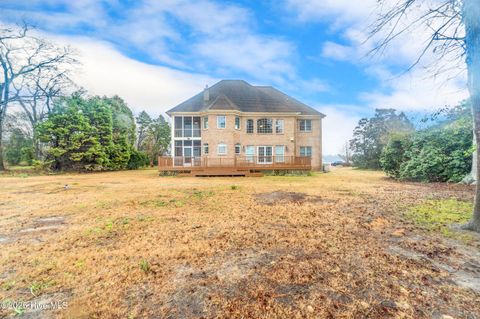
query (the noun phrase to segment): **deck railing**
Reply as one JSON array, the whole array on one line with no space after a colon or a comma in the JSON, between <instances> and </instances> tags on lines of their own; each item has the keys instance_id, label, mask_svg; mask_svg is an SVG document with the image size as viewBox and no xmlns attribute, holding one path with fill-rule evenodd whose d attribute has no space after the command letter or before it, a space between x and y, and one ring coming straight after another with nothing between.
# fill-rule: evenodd
<instances>
[{"instance_id":1,"label":"deck railing","mask_svg":"<svg viewBox=\"0 0 480 319\"><path fill-rule=\"evenodd\" d=\"M307 170L311 169L311 157L289 156L247 156L225 157L209 157L205 156L197 157L183 157L161 156L158 161L159 170L199 168L221 168L244 169L258 170L283 169L298 169Z\"/></svg>"}]
</instances>

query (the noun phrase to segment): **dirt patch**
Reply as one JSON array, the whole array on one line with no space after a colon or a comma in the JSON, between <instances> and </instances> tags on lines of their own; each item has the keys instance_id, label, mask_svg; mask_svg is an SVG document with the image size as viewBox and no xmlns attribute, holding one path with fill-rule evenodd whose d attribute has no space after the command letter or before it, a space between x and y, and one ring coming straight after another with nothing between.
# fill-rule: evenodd
<instances>
[{"instance_id":1,"label":"dirt patch","mask_svg":"<svg viewBox=\"0 0 480 319\"><path fill-rule=\"evenodd\" d=\"M260 268L269 264L275 257L270 253L251 250L233 252L215 257L201 269L189 266L181 266L176 269L173 280L177 289L167 299L167 313L169 313L171 318L187 318L207 316L212 316L212 311L216 311L214 307L210 309L209 314L204 310L208 302L213 296L217 296L231 298L242 294L242 284L247 280L252 281L257 277L257 273Z\"/></svg>"},{"instance_id":2,"label":"dirt patch","mask_svg":"<svg viewBox=\"0 0 480 319\"><path fill-rule=\"evenodd\" d=\"M255 194L254 196L257 202L258 203L264 205L270 205L268 206L275 205L281 203L292 203L301 204L307 202L319 202L324 200L319 196L310 196L305 193L293 192L277 191L273 191L275 192L263 193Z\"/></svg>"},{"instance_id":3,"label":"dirt patch","mask_svg":"<svg viewBox=\"0 0 480 319\"><path fill-rule=\"evenodd\" d=\"M33 223L12 233L6 234L0 234L0 245L15 242L20 238L27 238L28 243L39 243L43 242L41 237L49 233L58 231L66 226L66 221L65 217L59 216L44 216L46 217L41 217L34 220Z\"/></svg>"},{"instance_id":4,"label":"dirt patch","mask_svg":"<svg viewBox=\"0 0 480 319\"><path fill-rule=\"evenodd\" d=\"M457 254L450 254L441 260L439 260L432 258L427 254L416 251L403 248L399 246L391 245L388 250L393 254L401 256L405 258L414 260L421 263L431 263L432 266L440 270L445 271L450 274L452 280L460 287L471 289L480 294L480 254L475 251L470 251Z\"/></svg>"},{"instance_id":5,"label":"dirt patch","mask_svg":"<svg viewBox=\"0 0 480 319\"><path fill-rule=\"evenodd\" d=\"M4 235L0 235L0 244L4 244L10 242L11 240L10 238Z\"/></svg>"},{"instance_id":6,"label":"dirt patch","mask_svg":"<svg viewBox=\"0 0 480 319\"><path fill-rule=\"evenodd\" d=\"M35 220L35 221L32 226L25 228L21 229L19 232L20 234L37 233L43 233L47 231L53 230L57 230L65 226L65 218L60 216L48 216L46 217L41 217Z\"/></svg>"}]
</instances>

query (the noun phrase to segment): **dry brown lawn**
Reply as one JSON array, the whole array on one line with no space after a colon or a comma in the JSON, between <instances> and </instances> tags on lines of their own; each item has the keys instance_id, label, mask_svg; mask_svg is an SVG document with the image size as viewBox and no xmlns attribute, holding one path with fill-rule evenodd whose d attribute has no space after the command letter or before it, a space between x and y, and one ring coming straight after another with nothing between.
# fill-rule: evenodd
<instances>
[{"instance_id":1,"label":"dry brown lawn","mask_svg":"<svg viewBox=\"0 0 480 319\"><path fill-rule=\"evenodd\" d=\"M65 300L64 309L50 310L4 307L0 316L18 315L25 318L361 318L480 318L480 261L478 240L467 244L421 228L408 221L402 214L411 206L433 198L472 199L473 189L458 185L433 185L392 182L377 172L338 169L330 173L312 176L245 178L191 178L159 177L155 170L48 176L0 177L0 299L4 303L14 301L32 301L36 305Z\"/></svg>"}]
</instances>

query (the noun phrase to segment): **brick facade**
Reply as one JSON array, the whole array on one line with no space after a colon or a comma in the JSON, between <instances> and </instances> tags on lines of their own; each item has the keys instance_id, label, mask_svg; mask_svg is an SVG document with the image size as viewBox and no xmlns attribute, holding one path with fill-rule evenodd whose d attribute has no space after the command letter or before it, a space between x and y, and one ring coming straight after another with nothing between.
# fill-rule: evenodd
<instances>
[{"instance_id":1,"label":"brick facade","mask_svg":"<svg viewBox=\"0 0 480 319\"><path fill-rule=\"evenodd\" d=\"M246 156L245 151L247 146L255 146L255 155L257 155L257 146L272 146L274 150L276 146L285 146L285 156L300 156L300 147L311 147L312 167L315 170L320 170L322 166L322 139L321 116L311 115L301 115L289 113L246 113L235 111L214 111L210 110L206 112L184 113L170 113L173 125L175 116L201 116L201 137L192 139L200 139L202 147L201 156L213 157L217 158L222 157ZM273 123L273 133L269 134L265 134L257 133L257 120L264 118L272 119ZM300 132L298 120L305 119L311 120L311 132ZM217 128L217 115L222 115L226 116L226 128ZM283 133L277 134L275 124L277 119L283 120L284 124ZM254 122L254 133L247 133L246 129L247 119L252 119ZM226 144L227 148L227 152L225 155L216 153L218 144ZM176 140L185 140L185 138L175 138L173 133L175 128L172 124L172 146ZM235 129L235 118L240 117L240 129ZM204 154L204 144L208 142L209 154ZM235 154L235 145L240 143L240 154ZM208 128L204 129L204 118L208 116Z\"/></svg>"}]
</instances>

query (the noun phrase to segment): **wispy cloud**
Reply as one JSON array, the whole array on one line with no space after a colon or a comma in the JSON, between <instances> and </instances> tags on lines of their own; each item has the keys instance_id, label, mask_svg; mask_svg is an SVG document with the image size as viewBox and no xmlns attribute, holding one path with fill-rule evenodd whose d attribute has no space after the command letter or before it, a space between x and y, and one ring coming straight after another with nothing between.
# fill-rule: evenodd
<instances>
[{"instance_id":1,"label":"wispy cloud","mask_svg":"<svg viewBox=\"0 0 480 319\"><path fill-rule=\"evenodd\" d=\"M209 0L190 1L180 0L167 0L163 1L145 0L130 3L128 9L121 1L95 1L91 0L79 1L56 0L40 1L35 0L27 5L21 6L10 0L2 4L12 20L27 16L49 32L61 32L65 34L79 33L112 43L127 54L143 54L149 61L195 72L212 71L221 76L233 72L244 75L247 79L266 80L271 83L279 83L298 78L294 61L296 46L291 42L282 38L263 34L256 29L252 12L248 9L231 3L220 3ZM52 9L47 12L44 10L46 5Z\"/></svg>"}]
</instances>

